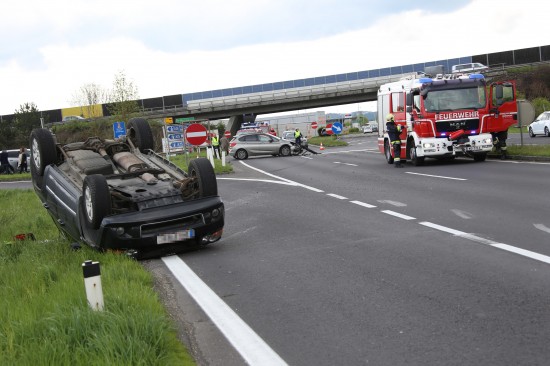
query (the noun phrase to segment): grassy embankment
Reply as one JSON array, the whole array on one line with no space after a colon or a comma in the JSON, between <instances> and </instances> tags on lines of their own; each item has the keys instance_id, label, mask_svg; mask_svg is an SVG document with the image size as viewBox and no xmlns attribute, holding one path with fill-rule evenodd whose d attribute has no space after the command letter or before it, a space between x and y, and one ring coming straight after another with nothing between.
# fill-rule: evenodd
<instances>
[{"instance_id":1,"label":"grassy embankment","mask_svg":"<svg viewBox=\"0 0 550 366\"><path fill-rule=\"evenodd\" d=\"M60 237L51 219L32 190L0 190L0 201L2 205L0 212L0 287L2 291L0 298L0 364L9 365L193 365L194 362L178 339L174 327L153 288L153 277L141 267L140 263L120 255L96 252L86 246L77 251L71 250L68 241ZM100 261L105 307L102 313L91 310L87 303L81 265L87 259ZM37 241L15 241L14 236L21 233L33 233Z\"/></svg>"}]
</instances>

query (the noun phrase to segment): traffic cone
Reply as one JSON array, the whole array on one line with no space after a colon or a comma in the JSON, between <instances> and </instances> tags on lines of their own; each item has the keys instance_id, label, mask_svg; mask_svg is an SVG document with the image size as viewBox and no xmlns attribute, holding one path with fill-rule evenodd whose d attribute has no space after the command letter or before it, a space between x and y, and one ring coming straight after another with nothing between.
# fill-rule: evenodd
<instances>
[{"instance_id":1,"label":"traffic cone","mask_svg":"<svg viewBox=\"0 0 550 366\"><path fill-rule=\"evenodd\" d=\"M320 148L318 149L323 150L325 149L321 141L320 146Z\"/></svg>"}]
</instances>

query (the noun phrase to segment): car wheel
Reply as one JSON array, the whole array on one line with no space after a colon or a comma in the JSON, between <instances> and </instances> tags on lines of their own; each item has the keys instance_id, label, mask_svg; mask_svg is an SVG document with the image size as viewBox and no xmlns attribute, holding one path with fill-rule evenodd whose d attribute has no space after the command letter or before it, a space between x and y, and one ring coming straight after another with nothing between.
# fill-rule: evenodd
<instances>
[{"instance_id":1,"label":"car wheel","mask_svg":"<svg viewBox=\"0 0 550 366\"><path fill-rule=\"evenodd\" d=\"M240 160L244 160L248 158L248 154L245 149L240 149L235 153L235 157Z\"/></svg>"},{"instance_id":2,"label":"car wheel","mask_svg":"<svg viewBox=\"0 0 550 366\"><path fill-rule=\"evenodd\" d=\"M148 150L154 150L154 140L152 131L150 126L148 122L143 118L134 118L129 120L128 127L128 137L135 146L141 150L139 151L145 152Z\"/></svg>"},{"instance_id":3,"label":"car wheel","mask_svg":"<svg viewBox=\"0 0 550 366\"><path fill-rule=\"evenodd\" d=\"M388 164L393 164L394 160L394 159L391 155L390 145L389 144L387 140L386 140L384 144L384 151L386 159Z\"/></svg>"},{"instance_id":4,"label":"car wheel","mask_svg":"<svg viewBox=\"0 0 550 366\"><path fill-rule=\"evenodd\" d=\"M476 153L478 154L474 154L474 161L478 162L482 162L486 160L487 154L488 153Z\"/></svg>"},{"instance_id":5,"label":"car wheel","mask_svg":"<svg viewBox=\"0 0 550 366\"><path fill-rule=\"evenodd\" d=\"M530 127L528 131L529 135L531 138L535 137L535 133L534 135L532 128Z\"/></svg>"},{"instance_id":6,"label":"car wheel","mask_svg":"<svg viewBox=\"0 0 550 366\"><path fill-rule=\"evenodd\" d=\"M85 176L83 187L83 195L84 215L87 226L95 230L99 228L104 217L108 216L111 212L111 198L109 188L105 176L98 174Z\"/></svg>"},{"instance_id":7,"label":"car wheel","mask_svg":"<svg viewBox=\"0 0 550 366\"><path fill-rule=\"evenodd\" d=\"M41 188L45 168L49 165L55 163L57 159L56 143L52 134L49 130L43 129L36 129L31 132L30 141L31 156L30 160L31 170L31 177L37 186Z\"/></svg>"},{"instance_id":8,"label":"car wheel","mask_svg":"<svg viewBox=\"0 0 550 366\"><path fill-rule=\"evenodd\" d=\"M200 158L192 160L189 164L188 173L189 177L196 179L195 186L195 191L198 192L198 198L203 197L215 196L218 194L216 176L213 168L209 160L205 158Z\"/></svg>"},{"instance_id":9,"label":"car wheel","mask_svg":"<svg viewBox=\"0 0 550 366\"><path fill-rule=\"evenodd\" d=\"M544 131L545 135L545 136L550 137L550 132L548 128L549 127L545 127Z\"/></svg>"},{"instance_id":10,"label":"car wheel","mask_svg":"<svg viewBox=\"0 0 550 366\"><path fill-rule=\"evenodd\" d=\"M291 150L289 146L287 145L285 145L280 148L280 155L284 157L292 155L291 154Z\"/></svg>"},{"instance_id":11,"label":"car wheel","mask_svg":"<svg viewBox=\"0 0 550 366\"><path fill-rule=\"evenodd\" d=\"M410 157L411 161L414 166L419 166L423 165L425 157L418 157L416 152L416 148L413 143L409 150L410 154Z\"/></svg>"}]
</instances>

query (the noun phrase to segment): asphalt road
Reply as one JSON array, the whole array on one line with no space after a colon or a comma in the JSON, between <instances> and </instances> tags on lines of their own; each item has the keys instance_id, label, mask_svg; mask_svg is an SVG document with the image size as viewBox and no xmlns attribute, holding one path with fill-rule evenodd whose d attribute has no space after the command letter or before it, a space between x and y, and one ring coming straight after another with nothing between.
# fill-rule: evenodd
<instances>
[{"instance_id":1,"label":"asphalt road","mask_svg":"<svg viewBox=\"0 0 550 366\"><path fill-rule=\"evenodd\" d=\"M550 273L550 217L544 185L550 178L549 164L489 160L480 164L461 158L444 164L428 160L426 166L393 169L376 150L375 137L353 139L347 148L327 149L323 155L282 158L252 158L243 163L233 161L236 173L219 178L219 189L226 206L226 226L223 240L205 249L181 255L185 263L289 365L472 365L546 365L550 356L550 289L547 284ZM221 346L207 317L191 312L188 298L180 316L205 364L243 364L228 345ZM164 272L160 277L170 283L168 291L182 292ZM149 265L162 267L162 263L153 261Z\"/></svg>"}]
</instances>

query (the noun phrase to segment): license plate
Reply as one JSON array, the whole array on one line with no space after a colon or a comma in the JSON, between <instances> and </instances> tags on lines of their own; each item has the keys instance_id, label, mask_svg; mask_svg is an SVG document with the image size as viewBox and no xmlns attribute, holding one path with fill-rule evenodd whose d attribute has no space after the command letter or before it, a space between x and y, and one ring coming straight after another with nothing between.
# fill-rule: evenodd
<instances>
[{"instance_id":1,"label":"license plate","mask_svg":"<svg viewBox=\"0 0 550 366\"><path fill-rule=\"evenodd\" d=\"M161 234L157 236L157 244L163 244L186 240L191 239L195 237L195 232L192 228L187 230L181 230L169 233L167 233Z\"/></svg>"}]
</instances>

